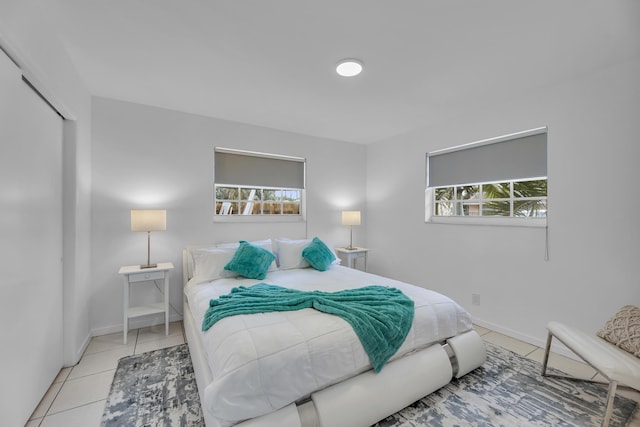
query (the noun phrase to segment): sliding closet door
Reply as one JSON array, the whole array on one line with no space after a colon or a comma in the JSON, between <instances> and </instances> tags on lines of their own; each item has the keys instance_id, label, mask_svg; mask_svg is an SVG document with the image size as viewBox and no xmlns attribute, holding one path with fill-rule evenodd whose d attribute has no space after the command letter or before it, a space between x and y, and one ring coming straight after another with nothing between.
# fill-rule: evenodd
<instances>
[{"instance_id":1,"label":"sliding closet door","mask_svg":"<svg viewBox=\"0 0 640 427\"><path fill-rule=\"evenodd\" d=\"M20 69L0 50L0 258L2 262L0 273L0 392L0 425L23 426L62 366L62 167L62 119L22 80Z\"/></svg>"}]
</instances>

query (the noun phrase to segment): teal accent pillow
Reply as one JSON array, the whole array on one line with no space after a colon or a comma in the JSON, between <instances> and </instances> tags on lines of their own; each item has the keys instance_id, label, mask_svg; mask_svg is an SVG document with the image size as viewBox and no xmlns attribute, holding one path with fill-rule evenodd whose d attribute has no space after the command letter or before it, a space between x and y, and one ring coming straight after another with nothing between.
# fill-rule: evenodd
<instances>
[{"instance_id":1,"label":"teal accent pillow","mask_svg":"<svg viewBox=\"0 0 640 427\"><path fill-rule=\"evenodd\" d=\"M240 275L248 278L261 280L265 278L270 265L274 261L275 255L268 250L251 244L246 241L242 240L232 259L225 265L224 270L232 271Z\"/></svg>"},{"instance_id":2,"label":"teal accent pillow","mask_svg":"<svg viewBox=\"0 0 640 427\"><path fill-rule=\"evenodd\" d=\"M336 259L331 249L328 248L321 240L316 237L314 237L311 243L304 248L302 252L302 256L314 269L321 271L326 271Z\"/></svg>"}]
</instances>

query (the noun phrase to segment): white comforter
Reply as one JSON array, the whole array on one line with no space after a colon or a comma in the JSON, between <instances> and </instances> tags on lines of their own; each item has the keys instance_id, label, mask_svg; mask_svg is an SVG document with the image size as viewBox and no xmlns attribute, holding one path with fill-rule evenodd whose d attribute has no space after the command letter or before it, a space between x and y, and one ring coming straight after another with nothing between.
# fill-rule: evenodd
<instances>
[{"instance_id":1,"label":"white comforter","mask_svg":"<svg viewBox=\"0 0 640 427\"><path fill-rule=\"evenodd\" d=\"M214 380L205 390L203 405L220 420L232 425L242 420L266 414L308 396L313 392L370 369L369 359L351 326L341 318L309 309L297 311L234 316L223 319L202 334L203 345ZM200 328L210 300L230 292L233 287L250 285L262 282L302 290L321 290L330 292L370 285L380 285L398 288L415 302L415 313L413 325L404 343L392 359L472 329L470 315L451 299L433 291L341 266L334 266L326 272L320 272L309 268L270 272L263 281L239 278L219 279L209 283L187 284L185 292L196 323Z\"/></svg>"}]
</instances>

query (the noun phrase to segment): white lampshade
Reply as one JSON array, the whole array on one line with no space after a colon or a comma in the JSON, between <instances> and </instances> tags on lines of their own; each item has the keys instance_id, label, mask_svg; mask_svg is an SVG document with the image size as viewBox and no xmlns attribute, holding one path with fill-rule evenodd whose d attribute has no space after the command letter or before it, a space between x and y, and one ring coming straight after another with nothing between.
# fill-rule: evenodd
<instances>
[{"instance_id":1,"label":"white lampshade","mask_svg":"<svg viewBox=\"0 0 640 427\"><path fill-rule=\"evenodd\" d=\"M147 209L143 210L137 209L131 209L131 231L139 232L162 231L166 231L166 210L151 210Z\"/></svg>"},{"instance_id":2,"label":"white lampshade","mask_svg":"<svg viewBox=\"0 0 640 427\"><path fill-rule=\"evenodd\" d=\"M361 212L359 211L342 211L342 225L360 225L361 223Z\"/></svg>"}]
</instances>

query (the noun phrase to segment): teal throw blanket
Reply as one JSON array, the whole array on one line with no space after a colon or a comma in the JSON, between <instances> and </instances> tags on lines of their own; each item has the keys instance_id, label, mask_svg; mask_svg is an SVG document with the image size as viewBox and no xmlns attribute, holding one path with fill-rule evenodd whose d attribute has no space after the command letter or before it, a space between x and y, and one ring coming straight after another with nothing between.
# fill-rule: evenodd
<instances>
[{"instance_id":1,"label":"teal throw blanket","mask_svg":"<svg viewBox=\"0 0 640 427\"><path fill-rule=\"evenodd\" d=\"M397 289L381 286L372 286L335 292L303 291L285 288L264 283L260 283L249 287L236 287L228 294L212 300L203 320L202 330L205 331L218 321L226 317L235 315L297 310L311 308L326 313L339 316L350 324L359 338L376 372L380 371L384 365L403 343L411 327L414 314L414 302Z\"/></svg>"}]
</instances>

